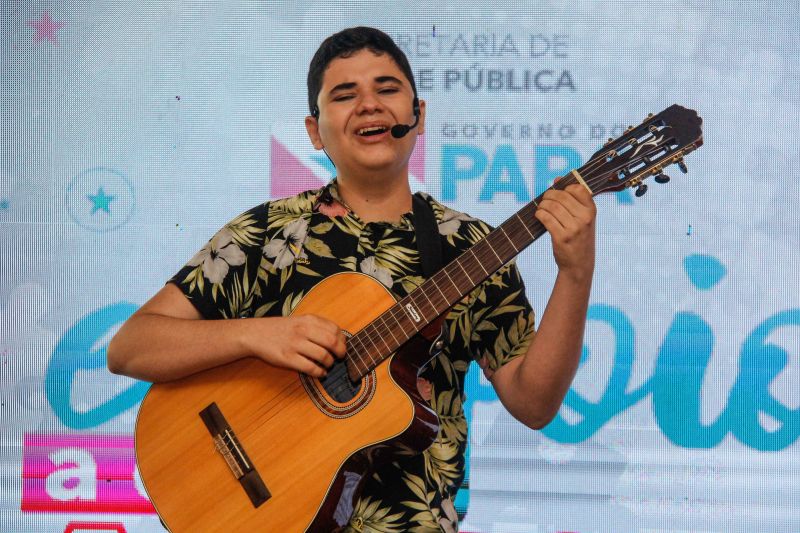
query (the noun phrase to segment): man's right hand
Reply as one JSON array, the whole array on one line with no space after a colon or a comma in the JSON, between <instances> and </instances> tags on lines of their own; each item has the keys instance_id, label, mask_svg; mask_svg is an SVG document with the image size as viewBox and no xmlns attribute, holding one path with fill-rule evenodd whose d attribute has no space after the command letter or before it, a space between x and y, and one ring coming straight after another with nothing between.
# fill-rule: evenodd
<instances>
[{"instance_id":1,"label":"man's right hand","mask_svg":"<svg viewBox=\"0 0 800 533\"><path fill-rule=\"evenodd\" d=\"M291 369L321 378L333 364L335 357L343 357L346 351L344 334L336 324L329 320L312 315L221 320L206 320L176 285L168 283L125 322L109 344L107 351L109 371L151 382L160 382L173 380L246 357L256 357L275 366Z\"/></svg>"},{"instance_id":2,"label":"man's right hand","mask_svg":"<svg viewBox=\"0 0 800 533\"><path fill-rule=\"evenodd\" d=\"M344 357L346 350L345 335L333 321L314 315L301 315L297 316L245 319L247 323L246 333L242 339L244 351L248 352L270 364L299 371L314 377L323 377L334 363L335 359Z\"/></svg>"}]
</instances>

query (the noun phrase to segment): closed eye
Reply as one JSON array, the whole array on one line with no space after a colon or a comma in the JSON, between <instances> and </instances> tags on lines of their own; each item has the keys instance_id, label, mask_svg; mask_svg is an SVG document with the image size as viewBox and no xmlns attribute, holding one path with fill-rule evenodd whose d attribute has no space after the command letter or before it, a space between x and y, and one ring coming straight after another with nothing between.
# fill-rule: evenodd
<instances>
[{"instance_id":1,"label":"closed eye","mask_svg":"<svg viewBox=\"0 0 800 533\"><path fill-rule=\"evenodd\" d=\"M381 94L394 94L399 92L399 89L395 87L388 87L377 90ZM351 94L343 94L333 98L334 101L345 101L353 98L355 96Z\"/></svg>"}]
</instances>

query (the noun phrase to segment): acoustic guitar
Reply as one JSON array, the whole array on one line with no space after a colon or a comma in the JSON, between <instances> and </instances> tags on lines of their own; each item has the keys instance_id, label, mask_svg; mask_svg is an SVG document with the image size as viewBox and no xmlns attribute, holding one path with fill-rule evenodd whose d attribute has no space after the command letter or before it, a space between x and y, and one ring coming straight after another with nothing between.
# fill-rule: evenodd
<instances>
[{"instance_id":1,"label":"acoustic guitar","mask_svg":"<svg viewBox=\"0 0 800 533\"><path fill-rule=\"evenodd\" d=\"M335 531L348 523L362 480L377 464L390 459L397 448L421 452L431 445L438 433L438 417L417 391L417 373L443 346L437 325L446 311L546 231L534 216L539 196L408 295L398 300L377 280L359 273L341 273L328 277L311 289L293 311L294 315L315 314L335 322L347 335L347 353L322 380L271 365L250 357L173 381L152 386L141 404L135 431L136 456L143 484L163 523L173 532L268 531ZM669 180L662 170L675 163L686 173L684 156L702 145L701 119L695 111L673 105L606 144L583 165L555 182L556 189L578 182L594 195L634 187L639 197L648 189L643 180L653 175L660 184Z\"/></svg>"}]
</instances>

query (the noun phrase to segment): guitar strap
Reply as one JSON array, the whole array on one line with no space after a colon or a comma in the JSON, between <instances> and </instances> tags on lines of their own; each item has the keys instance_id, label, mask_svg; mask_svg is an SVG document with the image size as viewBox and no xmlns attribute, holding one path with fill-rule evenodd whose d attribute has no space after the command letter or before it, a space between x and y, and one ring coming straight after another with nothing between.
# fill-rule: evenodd
<instances>
[{"instance_id":1,"label":"guitar strap","mask_svg":"<svg viewBox=\"0 0 800 533\"><path fill-rule=\"evenodd\" d=\"M419 192L412 195L412 205L415 223L416 240L421 262L422 271L425 278L429 278L443 267L443 258L441 242L437 222L432 208Z\"/></svg>"},{"instance_id":2,"label":"guitar strap","mask_svg":"<svg viewBox=\"0 0 800 533\"><path fill-rule=\"evenodd\" d=\"M415 193L412 197L412 205L414 217L416 238L424 278L430 278L444 266L445 262L438 225L433 209L420 193ZM443 349L443 343L449 342L442 322L442 331L432 346L437 354ZM420 370L420 376L424 373L428 367L427 363ZM454 258L449 256L447 262Z\"/></svg>"}]
</instances>

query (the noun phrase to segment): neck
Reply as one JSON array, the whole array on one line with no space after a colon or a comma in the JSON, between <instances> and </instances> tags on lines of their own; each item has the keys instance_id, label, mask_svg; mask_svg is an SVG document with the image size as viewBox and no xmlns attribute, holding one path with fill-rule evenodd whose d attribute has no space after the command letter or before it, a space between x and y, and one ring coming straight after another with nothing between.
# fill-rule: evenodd
<instances>
[{"instance_id":1,"label":"neck","mask_svg":"<svg viewBox=\"0 0 800 533\"><path fill-rule=\"evenodd\" d=\"M403 215L411 210L412 202L412 197L407 177L388 179L382 179L371 176L362 178L350 175L346 176L337 176L338 191L342 199L358 216L363 222L375 222L379 221L396 222L400 220Z\"/></svg>"}]
</instances>

